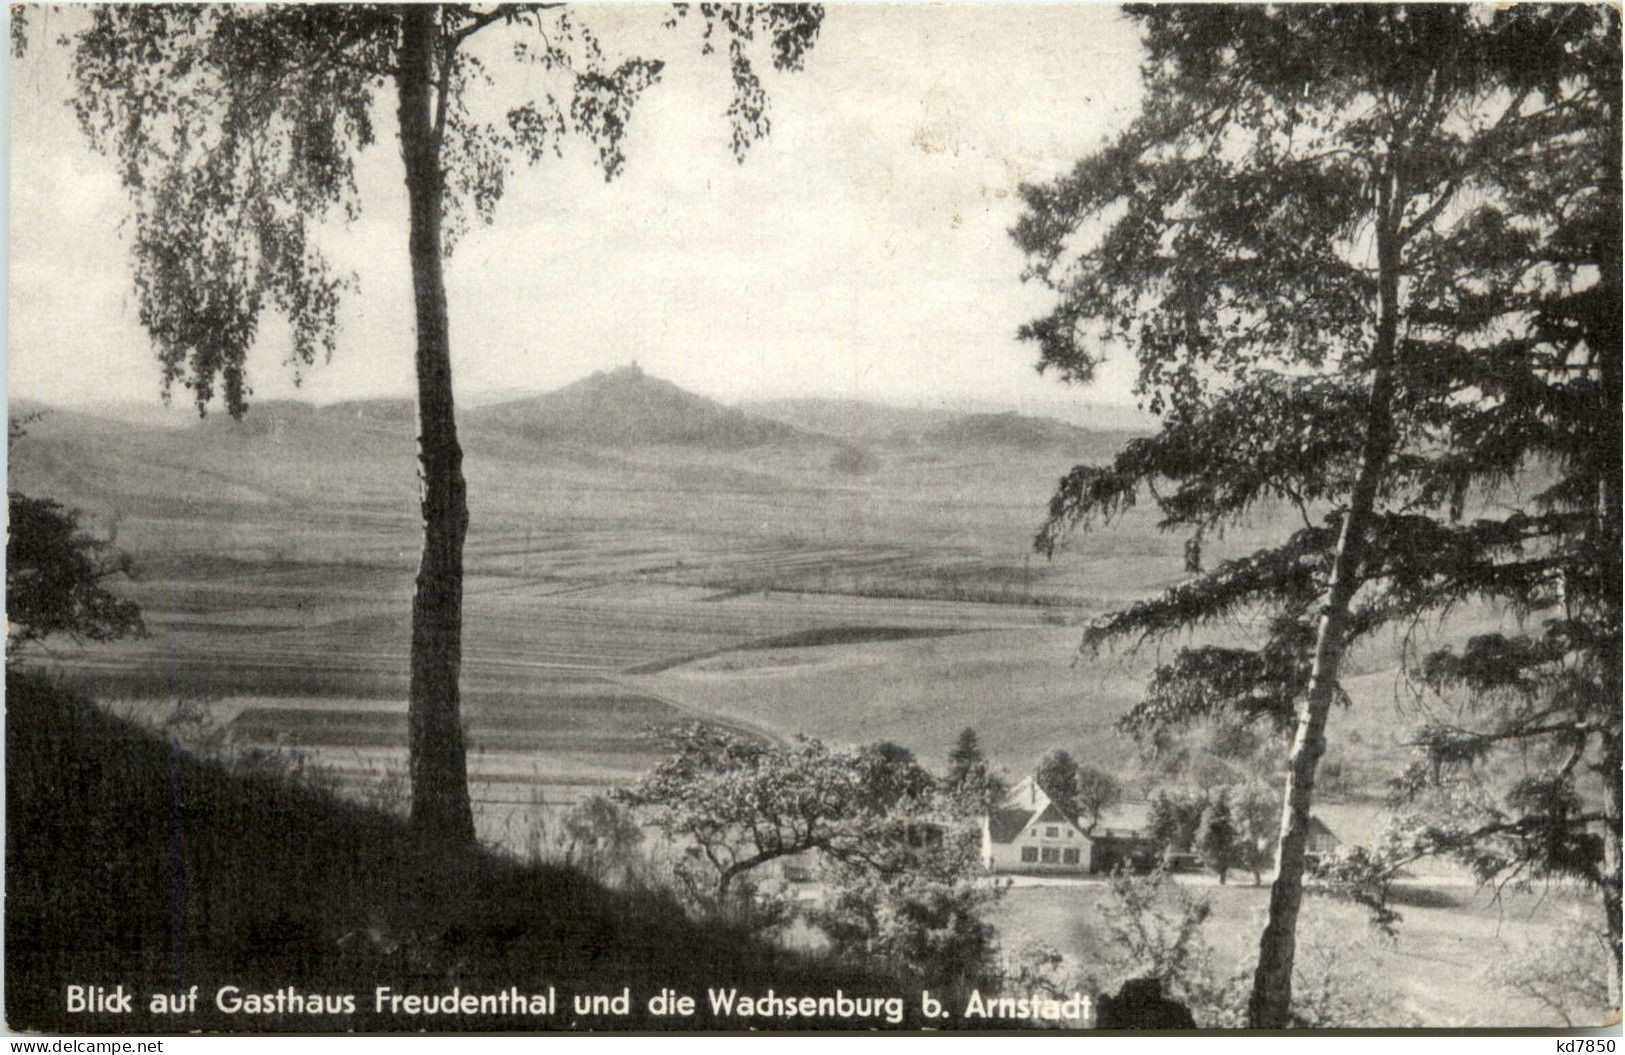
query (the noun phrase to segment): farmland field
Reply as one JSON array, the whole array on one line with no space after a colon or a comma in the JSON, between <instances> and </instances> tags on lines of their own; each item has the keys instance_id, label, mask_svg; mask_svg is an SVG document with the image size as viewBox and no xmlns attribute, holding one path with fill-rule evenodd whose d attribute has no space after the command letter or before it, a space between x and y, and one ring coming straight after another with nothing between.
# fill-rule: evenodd
<instances>
[{"instance_id":1,"label":"farmland field","mask_svg":"<svg viewBox=\"0 0 1625 1055\"><path fill-rule=\"evenodd\" d=\"M1145 512L1083 537L1051 562L1031 552L1053 482L1080 456L1105 456L1123 435L1078 433L1085 450L894 440L873 445L865 473L839 471L840 440L811 434L745 450L702 445L542 443L474 416L467 438L471 501L463 687L477 797L496 810L542 785L550 802L632 778L655 758L657 729L700 718L768 736L814 735L839 744L890 738L938 761L962 727L976 727L994 762L1018 775L1055 745L1119 770L1135 751L1112 724L1137 696L1155 652L1077 656L1079 626L1113 606L1168 586L1183 574L1182 538L1158 533ZM402 765L410 604L418 541L409 419L389 402L338 405L267 404L239 423L215 419L169 428L59 410L35 420L13 453L12 486L80 508L134 556L140 577L122 588L142 606L150 637L94 648L55 647L37 662L108 696L160 710L176 698L207 701L240 741L303 749L356 778ZM1403 752L1392 647L1353 656L1350 689L1360 705L1333 718L1350 726L1349 769L1375 775ZM1250 550L1279 526L1268 514L1210 546L1209 560Z\"/></svg>"},{"instance_id":2,"label":"farmland field","mask_svg":"<svg viewBox=\"0 0 1625 1055\"><path fill-rule=\"evenodd\" d=\"M961 728L975 727L992 762L1017 778L1054 746L1126 775L1137 796L1137 747L1115 728L1158 656L1155 648L1079 656L1080 627L1104 611L1180 580L1183 538L1158 533L1145 511L1079 539L1052 562L1031 553L1053 482L1077 459L1077 451L903 442L874 444L861 474L841 470L842 442L808 435L756 448L540 443L473 418L467 437L470 504L462 690L477 813L484 837L519 849L532 819L638 776L660 755L659 731L697 720L763 737L815 736L840 745L893 739L937 767ZM72 505L134 557L139 577L119 588L141 606L150 635L106 646L53 646L28 661L149 722L197 712L233 744L296 753L359 789L404 774L409 616L419 537L410 435L388 410L274 405L240 425L213 419L184 428L145 426L65 411L46 414L12 450L12 487ZM1514 898L1491 906L1447 867L1420 866L1451 892L1445 900L1409 909L1400 941L1371 952L1402 993L1398 1006L1429 1023L1531 1020L1515 1002L1475 1019L1471 949L1538 933L1551 906ZM1332 714L1332 755L1342 779L1327 781L1318 811L1347 842L1374 838L1382 821L1373 799L1407 753L1405 741L1417 714L1398 671L1398 651L1495 623L1494 613L1463 610L1444 627L1416 627L1352 653L1345 682L1355 705ZM1087 954L1099 885L1011 890L997 921L1007 947L1038 939ZM1217 888L1211 934L1220 959L1244 963L1263 901L1257 890ZM1252 550L1281 529L1270 513L1208 545L1209 561ZM1317 903L1309 914L1363 934L1354 910ZM1208 631L1214 641L1247 636L1241 623Z\"/></svg>"},{"instance_id":3,"label":"farmland field","mask_svg":"<svg viewBox=\"0 0 1625 1055\"><path fill-rule=\"evenodd\" d=\"M875 700L870 721L850 733L667 689L692 671L745 655L770 663L785 650L840 657L886 657L893 648L1032 636L1033 653L1064 664L1073 623L1135 585L1077 560L1049 564L1030 555L1030 539L1053 481L1071 461L1057 452L889 450L861 477L831 470L831 442L816 440L742 451L664 446L621 448L527 444L510 433L472 428L468 441L471 502L463 686L476 794L488 807L526 799L537 782L550 802L635 777L654 758L653 730L701 717L763 735L892 736L933 757L946 748L940 721L925 729L886 699ZM164 429L57 411L35 422L13 455L12 486L81 508L92 526L116 526L119 545L135 557L140 577L121 588L142 607L150 637L96 648L55 648L37 662L98 692L154 713L176 698L206 701L237 740L313 751L324 764L358 776L400 767L403 758L409 613L418 538L411 443L391 415L273 404L264 417ZM1178 541L1123 536L1112 548L1141 552L1136 574L1157 579Z\"/></svg>"},{"instance_id":4,"label":"farmland field","mask_svg":"<svg viewBox=\"0 0 1625 1055\"><path fill-rule=\"evenodd\" d=\"M1315 897L1306 900L1300 920L1299 987L1328 975L1362 979L1360 996L1375 996L1385 1008L1385 1021L1369 1021L1367 1025L1484 1028L1560 1024L1551 1011L1526 994L1512 994L1486 986L1480 972L1496 961L1540 945L1565 918L1592 919L1598 910L1594 901L1569 888L1497 895L1468 885L1413 885L1395 898L1403 919L1391 937L1371 928L1360 908ZM1111 974L1098 906L1107 894L1104 884L1018 887L1007 892L995 915L1002 941L1013 951L1046 944L1106 978ZM1268 887L1252 887L1250 878L1221 886L1207 882L1191 891L1207 901L1212 911L1200 934L1212 951L1214 972L1221 978L1248 971L1256 960L1258 939L1267 910Z\"/></svg>"}]
</instances>

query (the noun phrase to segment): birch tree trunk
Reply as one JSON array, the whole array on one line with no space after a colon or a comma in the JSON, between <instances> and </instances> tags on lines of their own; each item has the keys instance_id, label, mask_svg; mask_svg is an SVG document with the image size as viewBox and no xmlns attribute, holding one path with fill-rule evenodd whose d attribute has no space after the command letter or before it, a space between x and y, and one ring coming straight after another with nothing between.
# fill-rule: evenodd
<instances>
[{"instance_id":1,"label":"birch tree trunk","mask_svg":"<svg viewBox=\"0 0 1625 1055\"><path fill-rule=\"evenodd\" d=\"M1312 668L1291 751L1274 883L1248 1010L1249 1028L1285 1029L1290 1027L1296 925L1300 910L1316 770L1325 749L1325 729L1345 650L1352 601L1361 583L1365 538L1394 442L1392 412L1394 389L1393 369L1398 335L1399 247L1397 192L1391 172L1381 180L1377 217L1377 247L1379 290L1378 323L1372 348L1371 377L1361 458L1345 514L1321 611Z\"/></svg>"},{"instance_id":2,"label":"birch tree trunk","mask_svg":"<svg viewBox=\"0 0 1625 1055\"><path fill-rule=\"evenodd\" d=\"M434 103L438 6L411 4L402 6L400 63L396 75L400 132L410 215L410 253L415 304L419 478L424 540L413 605L409 701L409 742L413 827L435 840L472 844L475 837L469 793L459 691L462 621L463 551L468 515L454 407L441 239L443 178L439 155L439 129Z\"/></svg>"}]
</instances>

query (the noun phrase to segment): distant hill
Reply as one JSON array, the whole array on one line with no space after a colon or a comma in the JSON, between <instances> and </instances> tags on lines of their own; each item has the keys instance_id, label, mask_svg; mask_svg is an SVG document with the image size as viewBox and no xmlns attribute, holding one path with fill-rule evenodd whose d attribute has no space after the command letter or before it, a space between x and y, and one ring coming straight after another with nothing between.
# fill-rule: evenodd
<instances>
[{"instance_id":1,"label":"distant hill","mask_svg":"<svg viewBox=\"0 0 1625 1055\"><path fill-rule=\"evenodd\" d=\"M873 444L913 438L926 431L952 421L957 416L953 411L923 408L909 408L862 400L833 397L802 397L752 401L741 404L741 409L762 417L782 422L803 430L830 435L852 443Z\"/></svg>"},{"instance_id":2,"label":"distant hill","mask_svg":"<svg viewBox=\"0 0 1625 1055\"><path fill-rule=\"evenodd\" d=\"M474 408L464 416L471 425L483 429L497 428L519 434L534 442L568 441L581 444L626 447L664 444L721 449L742 449L770 444L803 442L814 438L794 426L733 409L649 375L634 365L607 372L600 372L545 395Z\"/></svg>"},{"instance_id":3,"label":"distant hill","mask_svg":"<svg viewBox=\"0 0 1625 1055\"><path fill-rule=\"evenodd\" d=\"M459 431L471 470L498 474L505 465L550 466L561 473L646 480L652 486L764 490L808 483L807 472L828 473L844 487L909 458L951 455L977 462L1029 451L1048 461L1108 459L1133 433L1082 428L1048 417L1015 413L985 414L930 407L911 408L836 398L788 399L730 407L630 367L592 375L549 393L459 408ZM11 454L13 486L86 507L157 510L190 504L316 505L364 499L384 508L395 502L415 453L415 406L409 398L371 398L322 405L295 400L256 400L237 421L217 408L201 419L189 405L142 414L139 404L54 408L22 400L10 403L13 421L38 413ZM749 466L711 455L750 452Z\"/></svg>"},{"instance_id":4,"label":"distant hill","mask_svg":"<svg viewBox=\"0 0 1625 1055\"><path fill-rule=\"evenodd\" d=\"M1052 420L1090 432L1127 434L1154 431L1157 421L1132 406L1061 398L1035 400L1028 397L1017 404L975 400L955 400L914 405L902 405L842 396L807 396L747 401L739 404L741 409L811 431L822 432L855 442L881 442L902 437L916 438L931 429L965 417L1002 414L1013 410L1026 417Z\"/></svg>"},{"instance_id":5,"label":"distant hill","mask_svg":"<svg viewBox=\"0 0 1625 1055\"><path fill-rule=\"evenodd\" d=\"M1085 428L1048 416L1023 414L1012 410L991 413L967 412L945 408L910 408L866 401L824 397L809 397L751 402L744 406L757 413L809 431L828 434L851 444L870 447L903 445L958 450L1008 450L1064 452L1070 456L1094 459L1110 457L1130 438L1145 431L1134 427Z\"/></svg>"},{"instance_id":6,"label":"distant hill","mask_svg":"<svg viewBox=\"0 0 1625 1055\"><path fill-rule=\"evenodd\" d=\"M631 448L662 445L737 451L769 445L827 445L874 450L889 446L943 445L955 448L1055 449L1088 454L1117 449L1127 437L1144 430L1123 424L1125 408L1107 408L1098 426L1073 424L1045 414L971 411L960 407L905 406L837 397L805 397L750 401L731 407L630 366L596 373L551 392L519 397L494 391L464 400L459 409L460 432L473 447L510 452L544 446ZM42 411L52 433L167 432L184 448L194 440L276 444L313 443L323 447L354 442L391 450L415 435L415 406L410 398L379 397L322 404L283 399L254 401L239 421L217 408L201 419L189 404L164 407L157 402L107 402L58 409L20 399L9 404L12 419Z\"/></svg>"},{"instance_id":7,"label":"distant hill","mask_svg":"<svg viewBox=\"0 0 1625 1055\"><path fill-rule=\"evenodd\" d=\"M924 437L927 441L956 446L991 446L1034 450L1050 448L1072 449L1084 446L1092 435L1089 431L1051 418L1026 416L1013 411L1000 413L964 415L927 431Z\"/></svg>"},{"instance_id":8,"label":"distant hill","mask_svg":"<svg viewBox=\"0 0 1625 1055\"><path fill-rule=\"evenodd\" d=\"M967 450L973 449L1060 453L1079 461L1100 462L1112 458L1130 439L1146 433L1138 429L1097 430L1081 428L1052 418L1023 415L1013 411L994 414L968 414L930 431L921 439L924 443L944 448Z\"/></svg>"},{"instance_id":9,"label":"distant hill","mask_svg":"<svg viewBox=\"0 0 1625 1055\"><path fill-rule=\"evenodd\" d=\"M368 427L390 429L413 429L416 421L416 408L413 401L405 398L376 398L351 400L320 407L320 413L330 419L357 423Z\"/></svg>"}]
</instances>

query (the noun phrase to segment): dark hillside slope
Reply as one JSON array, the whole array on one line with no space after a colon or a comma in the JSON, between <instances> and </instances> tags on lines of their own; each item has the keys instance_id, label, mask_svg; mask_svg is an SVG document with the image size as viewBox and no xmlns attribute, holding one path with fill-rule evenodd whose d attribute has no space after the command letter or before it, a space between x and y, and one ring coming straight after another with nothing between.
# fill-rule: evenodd
<instances>
[{"instance_id":1,"label":"dark hillside slope","mask_svg":"<svg viewBox=\"0 0 1625 1055\"><path fill-rule=\"evenodd\" d=\"M612 891L566 868L525 865L491 853L451 854L418 844L397 817L342 800L280 771L203 761L40 680L7 674L5 982L6 1020L11 1029L80 1032L288 1031L374 1029L744 1028L750 1020L712 1020L705 1008L704 987L737 984L745 991L818 994L904 991L898 985L764 945L724 924L693 922L663 896ZM557 1016L393 1016L373 1013L374 986L425 994L558 991ZM352 994L356 1013L220 1013L213 996L225 984L249 993ZM132 1014L69 1014L64 999L67 985L122 987L137 998ZM631 1018L576 1020L569 1005L573 993L619 993L624 985L633 991ZM641 1005L662 984L695 994L701 1007L693 1018L649 1019ZM149 994L199 986L199 1010L180 1016L150 1013ZM818 1020L789 1020L776 1028L816 1027Z\"/></svg>"}]
</instances>

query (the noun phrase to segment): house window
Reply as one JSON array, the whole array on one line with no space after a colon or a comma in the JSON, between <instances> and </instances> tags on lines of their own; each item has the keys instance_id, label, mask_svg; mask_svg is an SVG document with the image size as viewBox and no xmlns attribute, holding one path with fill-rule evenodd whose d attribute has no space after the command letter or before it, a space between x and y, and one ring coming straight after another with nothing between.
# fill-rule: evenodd
<instances>
[{"instance_id":1,"label":"house window","mask_svg":"<svg viewBox=\"0 0 1625 1055\"><path fill-rule=\"evenodd\" d=\"M1038 859L1038 852L1037 847L1022 847L1021 854L1021 859L1023 863L1035 863Z\"/></svg>"},{"instance_id":2,"label":"house window","mask_svg":"<svg viewBox=\"0 0 1625 1055\"><path fill-rule=\"evenodd\" d=\"M1068 848L1063 851L1063 863L1070 865L1078 865L1080 862L1080 850L1073 848Z\"/></svg>"},{"instance_id":3,"label":"house window","mask_svg":"<svg viewBox=\"0 0 1625 1055\"><path fill-rule=\"evenodd\" d=\"M1046 829L1046 836L1050 838L1055 838L1059 837L1059 830L1058 826L1048 826Z\"/></svg>"},{"instance_id":4,"label":"house window","mask_svg":"<svg viewBox=\"0 0 1625 1055\"><path fill-rule=\"evenodd\" d=\"M1046 864L1054 864L1059 862L1060 852L1058 848L1048 847L1042 848L1042 862Z\"/></svg>"}]
</instances>

